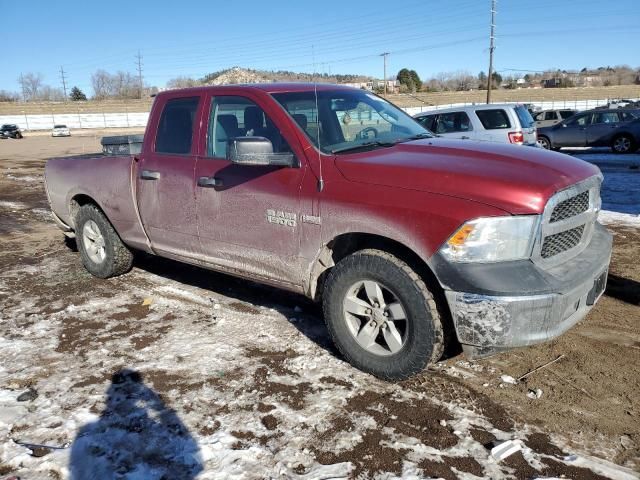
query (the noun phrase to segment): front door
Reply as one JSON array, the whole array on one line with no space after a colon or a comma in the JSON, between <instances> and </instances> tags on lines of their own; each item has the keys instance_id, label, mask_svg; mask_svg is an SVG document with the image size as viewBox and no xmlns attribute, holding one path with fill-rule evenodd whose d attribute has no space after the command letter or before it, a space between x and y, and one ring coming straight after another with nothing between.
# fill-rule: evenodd
<instances>
[{"instance_id":1,"label":"front door","mask_svg":"<svg viewBox=\"0 0 640 480\"><path fill-rule=\"evenodd\" d=\"M555 127L554 132L554 145L558 147L581 147L586 145L586 130L591 118L592 113L584 113L586 114L577 115Z\"/></svg>"},{"instance_id":2,"label":"front door","mask_svg":"<svg viewBox=\"0 0 640 480\"><path fill-rule=\"evenodd\" d=\"M258 136L267 138L272 142L275 153L291 152L292 137L290 131L288 140L255 99L237 95L213 96L208 101L210 112L206 121L207 137L206 146L196 165L196 185L197 219L202 254L206 261L270 280L299 285L301 281L299 252L300 224L300 191L306 168L302 152L296 152L300 167L258 166L233 164L226 159L228 139L241 136Z\"/></svg>"},{"instance_id":3,"label":"front door","mask_svg":"<svg viewBox=\"0 0 640 480\"><path fill-rule=\"evenodd\" d=\"M198 108L201 98L195 95L168 99L164 104L157 107L163 110L155 125L150 125L148 132L157 132L154 140L144 143L151 146L141 154L137 170L137 180L138 205L141 219L154 250L176 255L192 257L197 254L199 244L197 236L197 229L195 203L194 174L196 159L194 152L195 139L198 133L197 128Z\"/></svg>"}]
</instances>

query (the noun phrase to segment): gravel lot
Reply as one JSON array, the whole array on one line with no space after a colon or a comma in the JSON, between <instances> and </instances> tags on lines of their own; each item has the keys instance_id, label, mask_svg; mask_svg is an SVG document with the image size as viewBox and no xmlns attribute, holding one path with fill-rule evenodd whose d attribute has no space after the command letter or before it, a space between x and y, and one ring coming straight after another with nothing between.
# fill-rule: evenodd
<instances>
[{"instance_id":1,"label":"gravel lot","mask_svg":"<svg viewBox=\"0 0 640 480\"><path fill-rule=\"evenodd\" d=\"M640 467L640 275L640 221L629 215L604 214L615 237L608 289L589 317L556 341L474 362L454 354L417 378L398 384L386 383L359 372L342 361L329 343L319 308L302 297L166 260L139 255L131 274L102 281L85 272L73 247L50 220L43 184L43 170L46 158L100 150L98 136L59 138L27 136L22 140L0 140L0 480L16 475L24 479L65 478L179 479L252 478L515 478L564 477L579 479L604 478L637 478ZM571 152L602 166L607 191L621 191L606 198L605 207L629 214L639 214L638 170L630 168L640 155L626 156L623 163L605 152ZM499 462L490 458L490 447L509 438L522 440L521 451ZM515 384L502 381L502 375L519 376L562 355L562 359Z\"/></svg>"}]
</instances>

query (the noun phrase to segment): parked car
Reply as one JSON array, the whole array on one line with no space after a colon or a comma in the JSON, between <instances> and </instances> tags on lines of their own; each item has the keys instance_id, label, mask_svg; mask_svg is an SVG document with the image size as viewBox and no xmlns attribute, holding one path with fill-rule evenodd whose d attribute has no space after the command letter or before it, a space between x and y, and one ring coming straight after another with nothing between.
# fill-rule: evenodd
<instances>
[{"instance_id":1,"label":"parked car","mask_svg":"<svg viewBox=\"0 0 640 480\"><path fill-rule=\"evenodd\" d=\"M54 125L51 134L52 137L66 137L71 136L71 134L70 130L66 125L62 124Z\"/></svg>"},{"instance_id":2,"label":"parked car","mask_svg":"<svg viewBox=\"0 0 640 480\"><path fill-rule=\"evenodd\" d=\"M567 109L560 110L546 110L538 112L532 116L534 120L537 128L555 125L561 121L566 119L574 115L578 111Z\"/></svg>"},{"instance_id":3,"label":"parked car","mask_svg":"<svg viewBox=\"0 0 640 480\"><path fill-rule=\"evenodd\" d=\"M21 139L23 136L19 127L15 124L3 124L0 128L0 138L6 139L7 138Z\"/></svg>"},{"instance_id":4,"label":"parked car","mask_svg":"<svg viewBox=\"0 0 640 480\"><path fill-rule=\"evenodd\" d=\"M557 150L563 147L587 147L608 146L616 153L629 153L635 151L640 144L640 122L635 121L640 115L639 111L623 109L595 109L579 113L551 127L545 127L538 129L538 142L543 148Z\"/></svg>"},{"instance_id":5,"label":"parked car","mask_svg":"<svg viewBox=\"0 0 640 480\"><path fill-rule=\"evenodd\" d=\"M534 122L529 112L524 106L516 104L485 104L435 110L414 115L415 119L426 128L438 135L448 138L464 139L532 146L536 146L536 130Z\"/></svg>"},{"instance_id":6,"label":"parked car","mask_svg":"<svg viewBox=\"0 0 640 480\"><path fill-rule=\"evenodd\" d=\"M402 380L441 358L445 338L456 338L472 358L553 339L587 315L604 290L613 237L597 222L602 175L597 167L572 157L534 148L437 138L395 106L369 92L343 86L300 84L264 84L204 87L162 92L155 98L140 153L59 158L48 160L45 170L46 190L55 221L68 236L75 237L82 263L91 274L106 279L129 271L136 250L182 261L297 292L321 302L329 334L346 360L361 369L388 380ZM504 107L494 107L489 115L516 123Z\"/></svg>"}]
</instances>

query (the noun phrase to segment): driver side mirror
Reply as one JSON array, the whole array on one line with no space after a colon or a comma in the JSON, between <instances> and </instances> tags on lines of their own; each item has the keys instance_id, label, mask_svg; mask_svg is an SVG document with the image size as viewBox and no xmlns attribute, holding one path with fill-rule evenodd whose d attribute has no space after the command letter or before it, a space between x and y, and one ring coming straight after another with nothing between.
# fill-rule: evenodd
<instances>
[{"instance_id":1,"label":"driver side mirror","mask_svg":"<svg viewBox=\"0 0 640 480\"><path fill-rule=\"evenodd\" d=\"M272 142L264 137L250 136L248 137L237 137L229 139L227 151L227 160L235 164L250 165L259 165L261 166L270 165L292 167L298 166L297 161L293 153L274 153Z\"/></svg>"}]
</instances>

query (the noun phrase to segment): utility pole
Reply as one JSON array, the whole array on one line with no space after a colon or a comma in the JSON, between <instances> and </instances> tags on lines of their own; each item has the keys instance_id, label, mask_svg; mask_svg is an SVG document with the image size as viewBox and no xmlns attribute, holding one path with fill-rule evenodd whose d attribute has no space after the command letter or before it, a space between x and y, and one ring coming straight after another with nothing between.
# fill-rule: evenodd
<instances>
[{"instance_id":1,"label":"utility pole","mask_svg":"<svg viewBox=\"0 0 640 480\"><path fill-rule=\"evenodd\" d=\"M136 61L138 73L139 81L139 98L142 98L143 88L142 66L142 57L139 50L136 56Z\"/></svg>"},{"instance_id":2,"label":"utility pole","mask_svg":"<svg viewBox=\"0 0 640 480\"><path fill-rule=\"evenodd\" d=\"M65 103L67 101L67 97L66 80L65 73L62 65L60 68L60 72L62 84L63 86L64 99Z\"/></svg>"},{"instance_id":3,"label":"utility pole","mask_svg":"<svg viewBox=\"0 0 640 480\"><path fill-rule=\"evenodd\" d=\"M384 67L384 74L383 78L384 86L384 94L386 97L387 93L387 57L389 54L389 52L385 52L379 55L383 57Z\"/></svg>"},{"instance_id":4,"label":"utility pole","mask_svg":"<svg viewBox=\"0 0 640 480\"><path fill-rule=\"evenodd\" d=\"M495 24L496 4L496 0L491 0L491 15L490 36L489 59L489 63L487 85L487 100L486 102L488 105L491 101L492 75L493 73L493 55L495 48L494 42L495 38Z\"/></svg>"}]
</instances>

